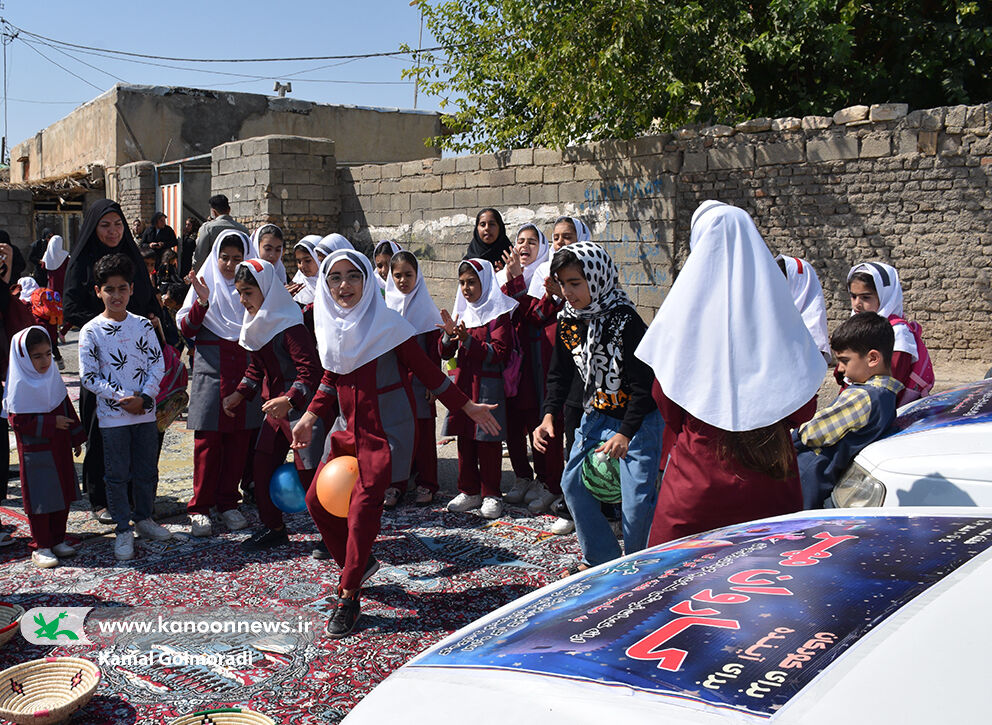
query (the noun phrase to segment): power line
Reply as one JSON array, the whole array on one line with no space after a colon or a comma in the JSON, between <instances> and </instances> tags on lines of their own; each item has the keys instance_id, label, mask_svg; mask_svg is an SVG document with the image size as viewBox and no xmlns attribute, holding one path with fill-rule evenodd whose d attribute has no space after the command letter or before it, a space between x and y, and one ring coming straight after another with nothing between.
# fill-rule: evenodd
<instances>
[{"instance_id":1,"label":"power line","mask_svg":"<svg viewBox=\"0 0 992 725\"><path fill-rule=\"evenodd\" d=\"M33 42L38 42L60 53L76 63L80 63L114 79L123 83L128 83L125 79L89 63L61 49L54 45L40 41L29 41L21 37L20 41L30 44Z\"/></svg>"},{"instance_id":2,"label":"power line","mask_svg":"<svg viewBox=\"0 0 992 725\"><path fill-rule=\"evenodd\" d=\"M181 62L202 63L238 63L289 62L323 60L352 60L406 55L447 50L444 46L425 48L357 54L324 56L311 56L268 58L240 58L228 59L206 58L185 58L145 54L81 45L55 39L18 28L4 19L0 21L17 31L37 39L46 41L62 46L84 50L95 51L130 57Z\"/></svg>"},{"instance_id":3,"label":"power line","mask_svg":"<svg viewBox=\"0 0 992 725\"><path fill-rule=\"evenodd\" d=\"M89 85L101 93L106 89L101 88L69 69L48 57L34 46L26 42L24 44L38 54L43 58L78 79Z\"/></svg>"}]
</instances>

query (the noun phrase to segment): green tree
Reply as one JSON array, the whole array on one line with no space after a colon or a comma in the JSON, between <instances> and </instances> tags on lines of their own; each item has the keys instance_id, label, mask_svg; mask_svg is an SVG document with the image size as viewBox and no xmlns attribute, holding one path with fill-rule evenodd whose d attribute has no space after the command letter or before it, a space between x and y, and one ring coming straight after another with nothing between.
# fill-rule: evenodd
<instances>
[{"instance_id":1,"label":"green tree","mask_svg":"<svg viewBox=\"0 0 992 725\"><path fill-rule=\"evenodd\" d=\"M421 54L419 67L405 71L408 76L419 75L422 90L440 97L444 120L454 134L435 141L449 149L479 151L535 145L554 147L603 138L630 138L651 128L670 129L693 122L733 122L752 117L825 113L856 103L904 101L918 107L992 100L992 4L986 0L688 0L579 0L417 0L425 21L444 50Z\"/></svg>"}]
</instances>

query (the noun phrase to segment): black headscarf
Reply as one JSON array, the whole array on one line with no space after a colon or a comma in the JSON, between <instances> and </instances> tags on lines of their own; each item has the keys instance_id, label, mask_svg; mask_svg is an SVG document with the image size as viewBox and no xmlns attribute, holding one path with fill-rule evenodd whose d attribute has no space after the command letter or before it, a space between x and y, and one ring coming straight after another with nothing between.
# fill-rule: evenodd
<instances>
[{"instance_id":1,"label":"black headscarf","mask_svg":"<svg viewBox=\"0 0 992 725\"><path fill-rule=\"evenodd\" d=\"M63 296L64 317L67 323L80 327L103 312L104 306L95 293L94 265L101 257L114 253L122 253L129 257L134 266L133 290L128 308L132 313L146 317L152 314L162 317L161 309L156 298L144 263L120 205L108 198L96 202L87 210L82 223L77 243L71 253L67 271ZM96 232L99 221L109 213L115 213L120 216L124 227L122 239L116 247L111 248L100 242Z\"/></svg>"},{"instance_id":2,"label":"black headscarf","mask_svg":"<svg viewBox=\"0 0 992 725\"><path fill-rule=\"evenodd\" d=\"M486 260L493 264L494 269L499 270L504 266L503 257L504 253L512 249L512 243L507 236L505 224L499 212L492 208L485 208L478 212L473 230L473 238L463 259L477 258ZM478 224L482 215L487 212L492 213L495 217L499 226L499 233L497 239L491 244L487 244L480 239L478 232Z\"/></svg>"}]
</instances>

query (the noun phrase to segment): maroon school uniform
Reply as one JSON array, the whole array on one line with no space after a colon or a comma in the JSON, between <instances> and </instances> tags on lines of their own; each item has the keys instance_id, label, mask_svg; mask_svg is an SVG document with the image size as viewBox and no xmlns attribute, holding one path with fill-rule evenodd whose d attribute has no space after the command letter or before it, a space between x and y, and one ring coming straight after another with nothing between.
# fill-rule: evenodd
<instances>
[{"instance_id":1,"label":"maroon school uniform","mask_svg":"<svg viewBox=\"0 0 992 725\"><path fill-rule=\"evenodd\" d=\"M674 439L666 468L663 456L664 474L654 515L649 541L651 546L712 529L766 517L802 510L802 495L794 451L792 451L792 474L784 479L777 479L745 467L736 461L723 459L719 453L725 432L696 418L665 396L656 380L651 391L665 421L667 436L670 430ZM816 398L778 424L793 429L809 419L816 413Z\"/></svg>"},{"instance_id":2,"label":"maroon school uniform","mask_svg":"<svg viewBox=\"0 0 992 725\"><path fill-rule=\"evenodd\" d=\"M504 293L517 301L519 305L512 315L512 320L523 355L518 395L507 400L508 428L507 447L516 476L530 478L526 455L526 439L540 423L545 393L546 380L554 345L557 315L560 308L546 295L540 299L530 297L522 275L509 280L503 288ZM561 481L564 465L563 436L559 435L549 439L545 453L532 449L536 475L553 494L561 494ZM556 430L562 431L562 425L556 421Z\"/></svg>"},{"instance_id":3,"label":"maroon school uniform","mask_svg":"<svg viewBox=\"0 0 992 725\"><path fill-rule=\"evenodd\" d=\"M465 395L479 403L498 405L492 412L501 429L497 436L491 436L482 430L463 412L457 408L450 408L443 427L443 435L458 436L458 487L461 492L471 495L481 494L486 497L500 497L501 461L501 444L507 428L506 401L502 373L503 368L509 357L512 340L510 313L505 313L483 326L468 328L468 338L461 344L456 338L446 339L443 335L439 340L439 353L444 360L457 356L454 383Z\"/></svg>"},{"instance_id":4,"label":"maroon school uniform","mask_svg":"<svg viewBox=\"0 0 992 725\"><path fill-rule=\"evenodd\" d=\"M253 400L260 391L264 402L284 395L290 399L291 407L287 417L280 420L265 415L255 446L253 478L255 482L255 495L261 521L268 529L280 529L283 522L282 512L272 503L268 489L273 472L284 461L292 439L292 428L305 411L318 386L321 375L321 368L310 331L301 323L278 333L257 351L251 353L251 362L236 390L247 400ZM314 436L310 446L295 451L296 466L306 489L320 461L325 435L323 427L318 421L314 428Z\"/></svg>"},{"instance_id":5,"label":"maroon school uniform","mask_svg":"<svg viewBox=\"0 0 992 725\"><path fill-rule=\"evenodd\" d=\"M236 342L225 339L213 333L203 322L208 308L194 302L189 312L180 322L182 336L195 340L193 370L191 383L187 427L194 431L194 453L193 494L187 506L188 512L208 515L212 506L220 513L236 508L239 501L239 487L244 467L236 463L249 459L253 435L262 423L261 405L259 401L245 401L235 409L235 416L228 416L222 409L221 401L236 390L250 363L250 354Z\"/></svg>"},{"instance_id":6,"label":"maroon school uniform","mask_svg":"<svg viewBox=\"0 0 992 725\"><path fill-rule=\"evenodd\" d=\"M326 424L334 423L330 440L330 458L347 455L358 458L359 478L352 493L348 518L336 517L325 511L316 496L316 486L307 492L307 505L328 549L342 569L340 587L343 591L357 589L379 530L385 490L394 482L408 480L412 457L415 426L413 392L409 376L417 378L449 409L460 410L469 400L421 350L415 338L410 338L390 351L346 374L325 372L308 410Z\"/></svg>"},{"instance_id":7,"label":"maroon school uniform","mask_svg":"<svg viewBox=\"0 0 992 725\"><path fill-rule=\"evenodd\" d=\"M23 508L28 517L32 536L31 548L48 549L64 541L70 503L78 498L78 480L73 461L72 448L83 444L86 440L85 431L67 395L60 405L47 414L9 414L8 420L16 438L21 477ZM69 417L74 423L69 429L61 430L56 427L56 416Z\"/></svg>"}]
</instances>

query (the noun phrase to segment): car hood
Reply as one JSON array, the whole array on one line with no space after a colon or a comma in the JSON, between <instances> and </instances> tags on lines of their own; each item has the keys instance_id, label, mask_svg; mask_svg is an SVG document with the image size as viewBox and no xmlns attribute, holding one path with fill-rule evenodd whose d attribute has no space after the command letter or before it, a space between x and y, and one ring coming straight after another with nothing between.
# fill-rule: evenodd
<instances>
[{"instance_id":1,"label":"car hood","mask_svg":"<svg viewBox=\"0 0 992 725\"><path fill-rule=\"evenodd\" d=\"M897 435L878 441L868 446L857 456L856 461L870 473L874 474L876 470L912 476L926 476L936 474L949 479L981 481L992 481L992 421L963 425L931 428Z\"/></svg>"}]
</instances>

